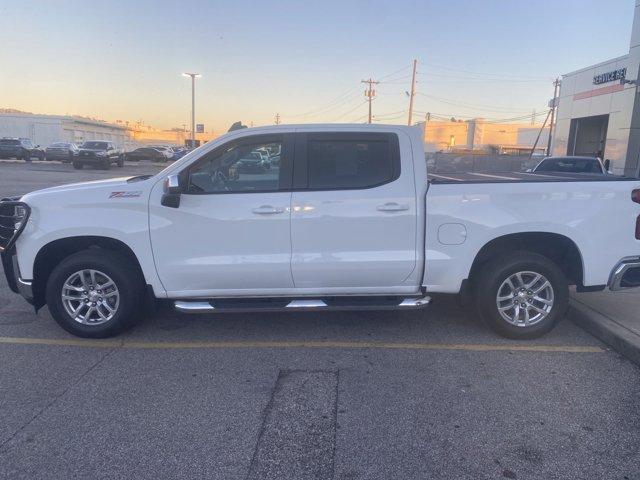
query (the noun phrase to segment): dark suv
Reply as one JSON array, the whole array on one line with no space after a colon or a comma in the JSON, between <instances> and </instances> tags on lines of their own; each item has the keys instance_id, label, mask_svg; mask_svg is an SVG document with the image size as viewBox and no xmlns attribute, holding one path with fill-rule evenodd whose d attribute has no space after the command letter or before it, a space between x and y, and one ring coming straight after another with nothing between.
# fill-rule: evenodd
<instances>
[{"instance_id":1,"label":"dark suv","mask_svg":"<svg viewBox=\"0 0 640 480\"><path fill-rule=\"evenodd\" d=\"M24 138L0 138L0 159L11 158L22 159L28 162L34 157L44 161L45 155L45 151L38 145L33 144L30 139Z\"/></svg>"},{"instance_id":2,"label":"dark suv","mask_svg":"<svg viewBox=\"0 0 640 480\"><path fill-rule=\"evenodd\" d=\"M72 162L74 169L81 169L86 165L93 165L103 169L108 169L113 162L120 167L124 167L124 152L120 149L116 148L112 142L106 141L85 141L79 148L78 152L73 157Z\"/></svg>"}]
</instances>

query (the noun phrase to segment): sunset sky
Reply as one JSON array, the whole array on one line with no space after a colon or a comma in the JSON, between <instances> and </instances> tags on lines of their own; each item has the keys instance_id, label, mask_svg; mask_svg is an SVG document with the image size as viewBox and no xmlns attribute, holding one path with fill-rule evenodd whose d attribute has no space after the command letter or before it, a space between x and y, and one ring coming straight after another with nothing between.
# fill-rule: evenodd
<instances>
[{"instance_id":1,"label":"sunset sky","mask_svg":"<svg viewBox=\"0 0 640 480\"><path fill-rule=\"evenodd\" d=\"M196 86L197 122L219 133L236 120L259 125L272 123L277 111L285 123L365 121L366 110L361 79L370 77L382 79L373 108L378 122L405 123L411 59L419 60L415 121L428 111L447 116L502 118L515 117L545 110L555 76L628 52L634 0L546 0L300 1L66 1L0 0L0 108L12 108L39 113L84 115L110 120L142 121L160 128L178 127L190 120L190 82L180 74L189 70L203 74Z\"/></svg>"}]
</instances>

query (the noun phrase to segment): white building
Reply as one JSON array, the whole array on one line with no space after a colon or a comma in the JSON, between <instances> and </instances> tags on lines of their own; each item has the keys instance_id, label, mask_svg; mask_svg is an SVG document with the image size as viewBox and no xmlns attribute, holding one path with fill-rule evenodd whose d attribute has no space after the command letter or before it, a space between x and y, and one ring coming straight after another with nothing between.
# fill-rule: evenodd
<instances>
[{"instance_id":1,"label":"white building","mask_svg":"<svg viewBox=\"0 0 640 480\"><path fill-rule=\"evenodd\" d=\"M625 55L563 75L558 104L556 129L554 133L553 148L554 155L589 155L611 160L614 173L639 176L640 132L640 106L637 83L640 62L640 0L636 0L629 54Z\"/></svg>"},{"instance_id":2,"label":"white building","mask_svg":"<svg viewBox=\"0 0 640 480\"><path fill-rule=\"evenodd\" d=\"M81 143L87 140L102 140L111 141L122 148L128 141L130 135L127 127L82 117L74 116L43 115L24 113L0 113L0 137L17 137L30 138L36 145L47 146L58 141L63 141Z\"/></svg>"}]
</instances>

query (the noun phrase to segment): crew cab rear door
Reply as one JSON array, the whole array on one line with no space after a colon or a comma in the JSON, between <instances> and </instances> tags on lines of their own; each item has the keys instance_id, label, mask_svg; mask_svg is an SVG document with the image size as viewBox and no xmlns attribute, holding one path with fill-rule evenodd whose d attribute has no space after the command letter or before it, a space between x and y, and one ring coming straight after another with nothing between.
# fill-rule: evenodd
<instances>
[{"instance_id":1,"label":"crew cab rear door","mask_svg":"<svg viewBox=\"0 0 640 480\"><path fill-rule=\"evenodd\" d=\"M295 287L309 293L345 294L385 293L413 291L416 286L405 283L416 267L416 230L417 210L411 147L408 137L389 132L334 132L318 133L301 131L296 134L291 230L292 252L291 265ZM408 156L404 162L400 155Z\"/></svg>"}]
</instances>

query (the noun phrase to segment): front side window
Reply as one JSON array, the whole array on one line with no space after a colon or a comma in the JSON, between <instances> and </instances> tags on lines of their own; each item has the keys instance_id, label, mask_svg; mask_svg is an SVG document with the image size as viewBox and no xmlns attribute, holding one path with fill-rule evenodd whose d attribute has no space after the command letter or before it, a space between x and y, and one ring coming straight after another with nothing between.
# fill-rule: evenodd
<instances>
[{"instance_id":1,"label":"front side window","mask_svg":"<svg viewBox=\"0 0 640 480\"><path fill-rule=\"evenodd\" d=\"M280 154L283 146L281 141L270 141L266 142L249 143L245 142L218 149L207 155L188 171L187 193L261 192L277 191L281 188L280 181Z\"/></svg>"},{"instance_id":2,"label":"front side window","mask_svg":"<svg viewBox=\"0 0 640 480\"><path fill-rule=\"evenodd\" d=\"M308 168L308 189L348 189L369 188L392 181L398 172L396 163L388 136L384 135L374 139L309 139L307 156Z\"/></svg>"}]
</instances>

